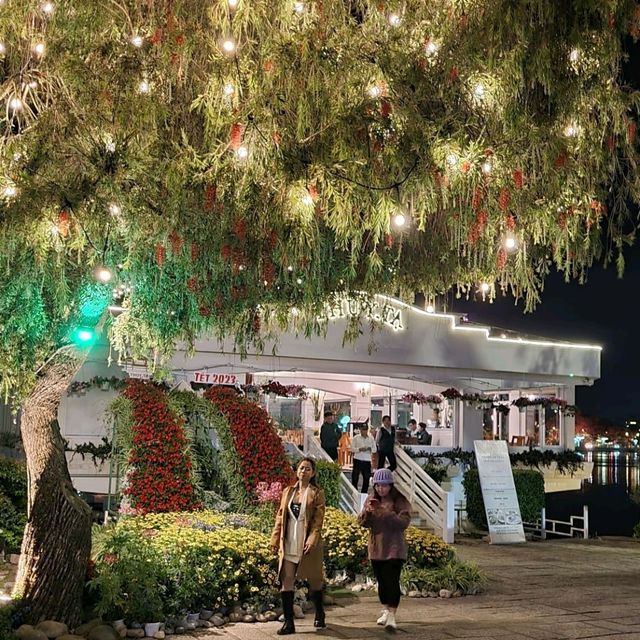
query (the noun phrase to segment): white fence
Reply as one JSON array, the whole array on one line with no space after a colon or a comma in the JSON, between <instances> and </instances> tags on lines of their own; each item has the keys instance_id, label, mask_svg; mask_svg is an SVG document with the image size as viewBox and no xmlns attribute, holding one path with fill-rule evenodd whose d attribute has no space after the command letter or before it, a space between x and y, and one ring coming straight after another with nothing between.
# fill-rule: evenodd
<instances>
[{"instance_id":1,"label":"white fence","mask_svg":"<svg viewBox=\"0 0 640 640\"><path fill-rule=\"evenodd\" d=\"M584 504L582 515L571 515L569 521L562 521L554 519L550 519L546 517L546 509L542 508L541 517L536 523L524 523L525 529L541 539L546 539L548 534L565 537L577 537L587 539L589 538L589 513L588 506Z\"/></svg>"},{"instance_id":2,"label":"white fence","mask_svg":"<svg viewBox=\"0 0 640 640\"><path fill-rule=\"evenodd\" d=\"M446 492L411 458L401 445L396 445L395 450L397 465L394 475L395 482L400 490L409 500L420 517L426 521L428 526L447 543L453 543L455 522L454 496L452 492Z\"/></svg>"}]
</instances>

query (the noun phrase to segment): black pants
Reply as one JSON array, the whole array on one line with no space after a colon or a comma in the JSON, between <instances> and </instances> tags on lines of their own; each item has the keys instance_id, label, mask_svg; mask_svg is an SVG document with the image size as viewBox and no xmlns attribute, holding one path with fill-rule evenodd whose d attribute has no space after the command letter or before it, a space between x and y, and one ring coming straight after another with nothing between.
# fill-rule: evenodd
<instances>
[{"instance_id":1,"label":"black pants","mask_svg":"<svg viewBox=\"0 0 640 640\"><path fill-rule=\"evenodd\" d=\"M398 559L392 559L388 560L371 560L373 571L378 584L378 594L380 602L383 606L397 608L399 604L401 595L400 586L400 576L404 560Z\"/></svg>"},{"instance_id":2,"label":"black pants","mask_svg":"<svg viewBox=\"0 0 640 640\"><path fill-rule=\"evenodd\" d=\"M388 452L384 452L378 451L378 468L381 469L385 467L385 461L388 460L389 462L389 470L392 471L396 470L397 465L395 453L392 451Z\"/></svg>"},{"instance_id":3,"label":"black pants","mask_svg":"<svg viewBox=\"0 0 640 640\"><path fill-rule=\"evenodd\" d=\"M338 458L338 448L336 447L323 447L326 453L330 456L333 461L336 461Z\"/></svg>"},{"instance_id":4,"label":"black pants","mask_svg":"<svg viewBox=\"0 0 640 640\"><path fill-rule=\"evenodd\" d=\"M352 481L353 486L357 489L359 481L359 476L363 475L362 493L368 493L369 485L371 474L371 461L358 460L354 458L353 462Z\"/></svg>"}]
</instances>

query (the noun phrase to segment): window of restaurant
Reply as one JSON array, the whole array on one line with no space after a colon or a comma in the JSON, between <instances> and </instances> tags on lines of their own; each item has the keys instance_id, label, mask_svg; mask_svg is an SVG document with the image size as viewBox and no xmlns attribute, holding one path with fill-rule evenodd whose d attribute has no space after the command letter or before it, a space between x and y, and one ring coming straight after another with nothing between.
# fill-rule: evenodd
<instances>
[{"instance_id":1,"label":"window of restaurant","mask_svg":"<svg viewBox=\"0 0 640 640\"><path fill-rule=\"evenodd\" d=\"M382 416L388 414L388 400L385 406L385 398L371 398L371 410L370 425L373 427L380 427L382 424Z\"/></svg>"},{"instance_id":2,"label":"window of restaurant","mask_svg":"<svg viewBox=\"0 0 640 640\"><path fill-rule=\"evenodd\" d=\"M284 429L298 429L302 427L302 401L299 399L277 398L269 401L269 413L274 420Z\"/></svg>"},{"instance_id":3,"label":"window of restaurant","mask_svg":"<svg viewBox=\"0 0 640 640\"><path fill-rule=\"evenodd\" d=\"M540 438L541 436L542 426L541 421L543 418L544 413L541 406L530 406L526 407L525 417L526 423L526 444L532 444L536 446L541 444Z\"/></svg>"},{"instance_id":4,"label":"window of restaurant","mask_svg":"<svg viewBox=\"0 0 640 640\"><path fill-rule=\"evenodd\" d=\"M544 411L544 420L545 446L560 446L560 414L558 410L551 409L550 407L546 407Z\"/></svg>"},{"instance_id":5,"label":"window of restaurant","mask_svg":"<svg viewBox=\"0 0 640 640\"><path fill-rule=\"evenodd\" d=\"M404 429L407 427L408 423L411 418L412 404L398 400L396 401L397 419L397 427L400 429Z\"/></svg>"},{"instance_id":6,"label":"window of restaurant","mask_svg":"<svg viewBox=\"0 0 640 640\"><path fill-rule=\"evenodd\" d=\"M494 413L493 409L484 409L482 413L483 433L483 440L493 440L495 431L494 430Z\"/></svg>"}]
</instances>

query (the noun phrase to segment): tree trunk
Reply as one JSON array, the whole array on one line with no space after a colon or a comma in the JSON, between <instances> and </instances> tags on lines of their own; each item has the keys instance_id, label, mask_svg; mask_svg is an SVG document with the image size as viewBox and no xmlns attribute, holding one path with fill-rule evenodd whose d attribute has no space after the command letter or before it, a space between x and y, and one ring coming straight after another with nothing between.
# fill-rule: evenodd
<instances>
[{"instance_id":1,"label":"tree trunk","mask_svg":"<svg viewBox=\"0 0 640 640\"><path fill-rule=\"evenodd\" d=\"M68 386L84 361L84 355L72 348L56 355L40 372L36 386L23 405L21 427L28 472L28 514L14 594L29 606L28 619L33 622L48 619L60 620L72 627L80 622L82 592L91 549L91 511L72 486L57 418L59 403Z\"/></svg>"}]
</instances>

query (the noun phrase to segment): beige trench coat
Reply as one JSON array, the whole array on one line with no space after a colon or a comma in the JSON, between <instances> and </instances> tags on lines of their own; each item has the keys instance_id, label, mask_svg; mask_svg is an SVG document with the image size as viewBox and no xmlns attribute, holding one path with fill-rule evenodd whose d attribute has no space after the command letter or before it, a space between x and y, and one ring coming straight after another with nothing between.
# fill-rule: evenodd
<instances>
[{"instance_id":1,"label":"beige trench coat","mask_svg":"<svg viewBox=\"0 0 640 640\"><path fill-rule=\"evenodd\" d=\"M325 497L324 490L309 484L305 516L305 544L310 542L311 550L303 556L298 566L296 577L318 583L323 581L323 553L322 528L325 512ZM288 507L292 494L296 490L296 485L285 488L276 517L271 539L271 546L278 549L278 575L280 575L284 554L284 539L286 534L289 511Z\"/></svg>"}]
</instances>

